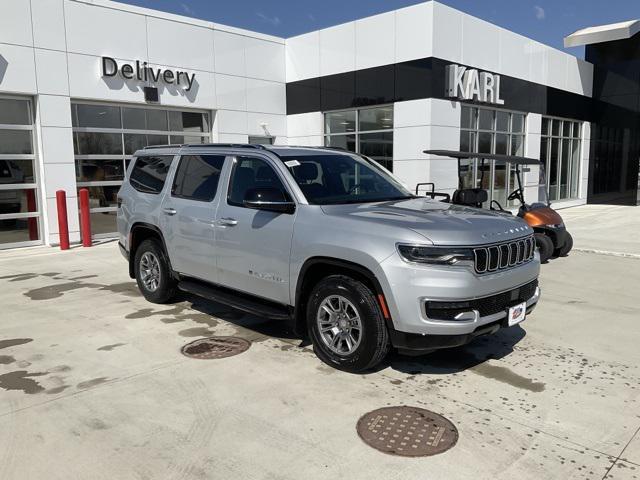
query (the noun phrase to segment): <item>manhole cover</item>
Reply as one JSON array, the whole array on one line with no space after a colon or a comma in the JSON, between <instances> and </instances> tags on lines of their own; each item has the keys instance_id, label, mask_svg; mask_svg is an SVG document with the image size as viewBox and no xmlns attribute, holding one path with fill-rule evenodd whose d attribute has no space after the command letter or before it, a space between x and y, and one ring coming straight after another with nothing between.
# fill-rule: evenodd
<instances>
[{"instance_id":1,"label":"manhole cover","mask_svg":"<svg viewBox=\"0 0 640 480\"><path fill-rule=\"evenodd\" d=\"M186 356L199 359L218 359L233 356L241 353L247 350L251 346L250 342L244 339L235 337L224 337L212 337L196 340L182 347L181 352Z\"/></svg>"},{"instance_id":2,"label":"manhole cover","mask_svg":"<svg viewBox=\"0 0 640 480\"><path fill-rule=\"evenodd\" d=\"M362 416L357 423L357 431L362 440L372 447L382 452L395 455L412 457L421 456L430 456L445 452L456 444L458 437L457 429L449 420L431 411L415 407L403 406L399 407L387 407L372 411Z\"/></svg>"}]
</instances>

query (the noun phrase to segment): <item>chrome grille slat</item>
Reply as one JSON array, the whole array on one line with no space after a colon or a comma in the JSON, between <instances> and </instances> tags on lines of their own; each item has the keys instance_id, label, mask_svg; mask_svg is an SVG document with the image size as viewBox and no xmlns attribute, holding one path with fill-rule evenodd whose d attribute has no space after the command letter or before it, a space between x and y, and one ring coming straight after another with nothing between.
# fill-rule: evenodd
<instances>
[{"instance_id":1,"label":"chrome grille slat","mask_svg":"<svg viewBox=\"0 0 640 480\"><path fill-rule=\"evenodd\" d=\"M525 263L533 259L535 254L535 240L532 235L526 238L498 244L474 248L475 270L478 273L494 272Z\"/></svg>"}]
</instances>

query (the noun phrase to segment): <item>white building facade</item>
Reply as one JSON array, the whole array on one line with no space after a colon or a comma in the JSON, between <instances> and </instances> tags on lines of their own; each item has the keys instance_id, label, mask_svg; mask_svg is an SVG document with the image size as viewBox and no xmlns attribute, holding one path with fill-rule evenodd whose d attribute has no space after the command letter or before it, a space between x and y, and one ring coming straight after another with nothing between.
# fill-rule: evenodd
<instances>
[{"instance_id":1,"label":"white building facade","mask_svg":"<svg viewBox=\"0 0 640 480\"><path fill-rule=\"evenodd\" d=\"M55 191L66 191L71 242L80 241L77 190L89 188L93 235L111 235L115 229L116 194L134 150L150 144L183 143L266 143L339 146L371 156L387 166L412 190L418 182L434 182L438 191L453 192L459 185L456 162L424 155L426 148L519 154L543 160L547 171L547 188L556 207L586 203L591 129L586 105L592 96L593 68L591 64L438 3L429 2L286 39L103 0L0 0L0 248L59 243ZM465 180L489 189L491 197L507 205L506 193L514 184L509 168L492 167L485 172L470 163ZM536 200L540 186L537 168L526 173L527 200Z\"/></svg>"}]
</instances>

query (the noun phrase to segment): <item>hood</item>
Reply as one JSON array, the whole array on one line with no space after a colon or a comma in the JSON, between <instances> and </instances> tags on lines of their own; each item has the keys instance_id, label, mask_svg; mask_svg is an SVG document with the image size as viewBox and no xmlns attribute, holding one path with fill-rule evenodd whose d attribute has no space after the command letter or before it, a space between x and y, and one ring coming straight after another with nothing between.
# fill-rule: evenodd
<instances>
[{"instance_id":1,"label":"hood","mask_svg":"<svg viewBox=\"0 0 640 480\"><path fill-rule=\"evenodd\" d=\"M388 226L394 228L407 228L423 236L435 245L450 245L469 246L506 241L532 234L533 230L521 219L508 213L501 213L488 210L454 205L424 198L413 198L413 199L373 203L322 206L324 213L328 215L375 223L379 226Z\"/></svg>"}]
</instances>

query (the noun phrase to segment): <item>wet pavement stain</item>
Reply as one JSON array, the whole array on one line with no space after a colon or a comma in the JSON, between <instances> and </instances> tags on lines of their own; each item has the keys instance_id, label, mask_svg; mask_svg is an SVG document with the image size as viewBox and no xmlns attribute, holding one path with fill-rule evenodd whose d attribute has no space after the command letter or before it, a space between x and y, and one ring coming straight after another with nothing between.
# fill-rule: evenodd
<instances>
[{"instance_id":1,"label":"wet pavement stain","mask_svg":"<svg viewBox=\"0 0 640 480\"><path fill-rule=\"evenodd\" d=\"M62 392L71 386L67 385L62 385L62 386L51 388L46 390L45 393L48 394L57 394Z\"/></svg>"},{"instance_id":2,"label":"wet pavement stain","mask_svg":"<svg viewBox=\"0 0 640 480\"><path fill-rule=\"evenodd\" d=\"M87 381L81 382L77 384L77 388L81 389L85 389L93 387L106 382L109 380L108 377L99 377Z\"/></svg>"},{"instance_id":3,"label":"wet pavement stain","mask_svg":"<svg viewBox=\"0 0 640 480\"><path fill-rule=\"evenodd\" d=\"M18 338L16 339L0 340L0 349L2 349L14 346L21 345L34 341L30 338Z\"/></svg>"},{"instance_id":4,"label":"wet pavement stain","mask_svg":"<svg viewBox=\"0 0 640 480\"><path fill-rule=\"evenodd\" d=\"M83 276L71 277L67 280L73 281L84 280L82 279L96 278L99 276L97 275L85 275Z\"/></svg>"},{"instance_id":5,"label":"wet pavement stain","mask_svg":"<svg viewBox=\"0 0 640 480\"><path fill-rule=\"evenodd\" d=\"M99 419L95 418L93 418L84 423L88 426L94 430L105 430L109 428L110 428L106 423Z\"/></svg>"},{"instance_id":6,"label":"wet pavement stain","mask_svg":"<svg viewBox=\"0 0 640 480\"><path fill-rule=\"evenodd\" d=\"M60 366L56 366L49 369L50 372L67 372L71 370L71 369L72 368L67 365L58 365Z\"/></svg>"},{"instance_id":7,"label":"wet pavement stain","mask_svg":"<svg viewBox=\"0 0 640 480\"><path fill-rule=\"evenodd\" d=\"M85 288L111 292L130 296L139 297L140 295L137 289L135 282L126 282L114 284L100 284L75 280L33 289L28 291L23 294L32 300L49 300L59 298L69 292ZM76 278L89 278L87 276Z\"/></svg>"},{"instance_id":8,"label":"wet pavement stain","mask_svg":"<svg viewBox=\"0 0 640 480\"><path fill-rule=\"evenodd\" d=\"M28 377L37 377L47 375L47 372L42 372L30 373L25 370L20 370L1 375L0 376L0 388L8 391L13 390L21 391L27 394L34 394L39 393L45 390L38 382Z\"/></svg>"},{"instance_id":9,"label":"wet pavement stain","mask_svg":"<svg viewBox=\"0 0 640 480\"><path fill-rule=\"evenodd\" d=\"M11 282L15 282L29 280L34 278L38 276L38 274L32 273L23 273L21 274L17 274L4 276L0 277L0 280L7 280Z\"/></svg>"},{"instance_id":10,"label":"wet pavement stain","mask_svg":"<svg viewBox=\"0 0 640 480\"><path fill-rule=\"evenodd\" d=\"M65 293L84 288L100 288L102 285L93 284L74 281L42 287L30 290L23 294L33 300L49 300L61 297Z\"/></svg>"},{"instance_id":11,"label":"wet pavement stain","mask_svg":"<svg viewBox=\"0 0 640 480\"><path fill-rule=\"evenodd\" d=\"M473 372L487 378L493 379L520 389L528 390L534 392L541 392L545 390L545 384L540 382L535 382L528 378L522 376L505 367L493 365L487 363L483 363L469 369Z\"/></svg>"},{"instance_id":12,"label":"wet pavement stain","mask_svg":"<svg viewBox=\"0 0 640 480\"><path fill-rule=\"evenodd\" d=\"M0 364L10 364L16 361L14 357L6 355L0 355Z\"/></svg>"},{"instance_id":13,"label":"wet pavement stain","mask_svg":"<svg viewBox=\"0 0 640 480\"><path fill-rule=\"evenodd\" d=\"M118 347L126 345L126 343L115 343L117 344L106 345L98 348L97 350L100 351L111 351Z\"/></svg>"},{"instance_id":14,"label":"wet pavement stain","mask_svg":"<svg viewBox=\"0 0 640 480\"><path fill-rule=\"evenodd\" d=\"M178 334L183 337L211 337L216 333L205 327L195 327L179 331Z\"/></svg>"}]
</instances>

